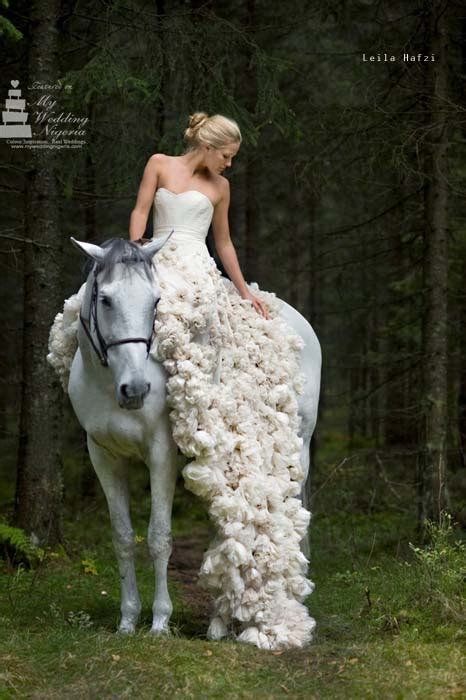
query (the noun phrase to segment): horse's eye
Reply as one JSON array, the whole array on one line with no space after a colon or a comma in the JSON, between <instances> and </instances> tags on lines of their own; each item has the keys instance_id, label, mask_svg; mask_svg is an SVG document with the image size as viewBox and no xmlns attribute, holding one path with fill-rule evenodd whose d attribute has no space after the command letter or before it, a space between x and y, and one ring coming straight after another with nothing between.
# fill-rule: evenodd
<instances>
[{"instance_id":1,"label":"horse's eye","mask_svg":"<svg viewBox=\"0 0 466 700\"><path fill-rule=\"evenodd\" d=\"M109 297L105 296L104 295L101 299L102 304L108 307L111 307L111 301Z\"/></svg>"}]
</instances>

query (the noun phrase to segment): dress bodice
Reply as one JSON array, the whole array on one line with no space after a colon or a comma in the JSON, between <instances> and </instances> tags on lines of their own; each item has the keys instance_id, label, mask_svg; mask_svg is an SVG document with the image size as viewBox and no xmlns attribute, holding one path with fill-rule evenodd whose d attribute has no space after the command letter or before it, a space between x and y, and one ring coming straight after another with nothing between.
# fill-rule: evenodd
<instances>
[{"instance_id":1,"label":"dress bodice","mask_svg":"<svg viewBox=\"0 0 466 700\"><path fill-rule=\"evenodd\" d=\"M173 229L172 241L180 244L180 248L185 251L192 250L206 250L205 242L213 214L214 208L212 203L206 195L197 190L190 190L179 193L175 193L163 187L157 190L154 199L154 215L153 237L156 238L165 235Z\"/></svg>"}]
</instances>

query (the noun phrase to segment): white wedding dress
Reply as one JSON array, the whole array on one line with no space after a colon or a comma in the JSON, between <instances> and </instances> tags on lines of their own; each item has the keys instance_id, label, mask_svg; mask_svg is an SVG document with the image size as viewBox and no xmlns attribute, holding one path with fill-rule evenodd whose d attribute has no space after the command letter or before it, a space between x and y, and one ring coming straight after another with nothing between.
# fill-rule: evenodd
<instances>
[{"instance_id":1,"label":"white wedding dress","mask_svg":"<svg viewBox=\"0 0 466 700\"><path fill-rule=\"evenodd\" d=\"M161 290L151 354L164 365L168 374L167 389L174 440L184 454L192 460L182 469L186 486L205 501L218 534L205 554L199 581L215 595L214 612L207 635L216 640L229 634L264 649L301 647L311 641L315 624L303 602L315 586L306 576L308 562L300 549L300 542L307 531L310 515L302 506L299 496L303 477L297 396L303 391L298 358L304 342L279 315L281 303L273 293L264 292L254 283L248 287L268 305L270 318L265 320L247 300L243 300L230 280L223 279L205 244L214 209L209 197L194 189L177 194L159 187L154 200L154 239L175 230L168 242L153 259ZM76 346L76 332L82 290L65 302L64 314L58 314L51 331L49 360L59 373L66 392L69 368Z\"/></svg>"}]
</instances>

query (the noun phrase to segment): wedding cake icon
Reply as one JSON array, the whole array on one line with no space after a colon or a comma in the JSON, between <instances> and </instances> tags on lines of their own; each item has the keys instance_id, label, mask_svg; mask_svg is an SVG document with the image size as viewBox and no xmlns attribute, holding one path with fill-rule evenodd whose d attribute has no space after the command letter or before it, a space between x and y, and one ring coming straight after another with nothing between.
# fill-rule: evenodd
<instances>
[{"instance_id":1,"label":"wedding cake icon","mask_svg":"<svg viewBox=\"0 0 466 700\"><path fill-rule=\"evenodd\" d=\"M25 110L26 106L26 100L21 98L21 90L17 88L19 84L19 80L12 80L11 85L13 89L9 89L8 93L8 97L5 102L5 109L2 113L2 123L0 126L0 138L32 138L31 126L27 123L28 114Z\"/></svg>"}]
</instances>

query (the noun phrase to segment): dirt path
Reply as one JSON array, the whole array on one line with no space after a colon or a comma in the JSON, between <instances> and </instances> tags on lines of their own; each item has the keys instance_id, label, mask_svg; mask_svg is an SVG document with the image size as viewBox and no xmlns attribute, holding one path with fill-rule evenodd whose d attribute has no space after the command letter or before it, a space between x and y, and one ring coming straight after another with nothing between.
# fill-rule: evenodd
<instances>
[{"instance_id":1,"label":"dirt path","mask_svg":"<svg viewBox=\"0 0 466 700\"><path fill-rule=\"evenodd\" d=\"M209 543L209 533L203 533L174 537L173 548L168 567L169 579L176 582L181 589L183 601L190 610L189 618L191 623L195 624L199 633L199 625L205 633L210 617L213 597L199 585L198 576L204 552L207 548ZM184 629L189 620L180 620Z\"/></svg>"}]
</instances>

